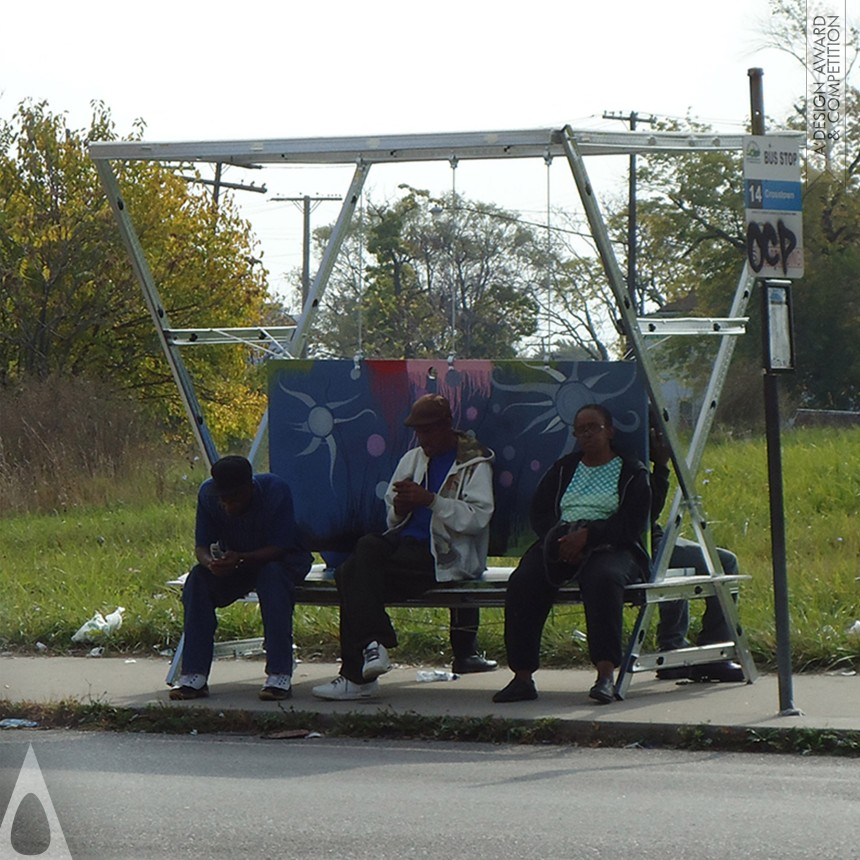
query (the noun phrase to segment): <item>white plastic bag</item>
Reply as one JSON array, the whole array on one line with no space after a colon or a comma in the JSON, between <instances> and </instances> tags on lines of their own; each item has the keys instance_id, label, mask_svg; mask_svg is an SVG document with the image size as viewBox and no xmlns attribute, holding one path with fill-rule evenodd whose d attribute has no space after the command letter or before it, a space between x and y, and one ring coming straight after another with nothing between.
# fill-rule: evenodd
<instances>
[{"instance_id":1,"label":"white plastic bag","mask_svg":"<svg viewBox=\"0 0 860 860\"><path fill-rule=\"evenodd\" d=\"M77 643L90 642L99 642L120 627L122 623L122 614L126 608L118 606L115 611L104 617L100 612L96 612L88 621L84 623L72 637L72 641Z\"/></svg>"}]
</instances>

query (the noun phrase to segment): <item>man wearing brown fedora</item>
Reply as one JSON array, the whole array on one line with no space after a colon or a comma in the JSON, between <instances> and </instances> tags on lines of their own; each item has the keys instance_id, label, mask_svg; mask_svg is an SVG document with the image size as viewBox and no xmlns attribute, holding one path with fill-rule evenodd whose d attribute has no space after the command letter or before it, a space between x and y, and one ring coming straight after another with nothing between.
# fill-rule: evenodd
<instances>
[{"instance_id":1,"label":"man wearing brown fedora","mask_svg":"<svg viewBox=\"0 0 860 860\"><path fill-rule=\"evenodd\" d=\"M495 454L470 436L454 429L450 402L443 396L429 393L415 401L404 423L414 431L418 445L402 456L385 494L388 531L361 537L353 554L334 573L340 598L341 673L333 682L312 688L315 696L330 700L355 700L375 697L379 692L378 677L390 669L389 649L397 646L397 636L385 608L386 602L421 594L444 582L479 578L486 567L490 520L493 512L492 463ZM451 636L455 674L495 669L497 664L480 656L477 651L478 610L452 610Z\"/></svg>"}]
</instances>

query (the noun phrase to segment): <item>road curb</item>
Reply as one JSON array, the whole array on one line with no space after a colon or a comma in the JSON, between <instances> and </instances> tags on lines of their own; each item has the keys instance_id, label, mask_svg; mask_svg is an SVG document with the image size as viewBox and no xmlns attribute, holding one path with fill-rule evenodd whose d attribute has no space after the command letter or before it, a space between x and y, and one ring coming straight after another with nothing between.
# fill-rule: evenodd
<instances>
[{"instance_id":1,"label":"road curb","mask_svg":"<svg viewBox=\"0 0 860 860\"><path fill-rule=\"evenodd\" d=\"M231 734L302 739L310 736L471 742L505 744L556 744L589 747L667 748L740 752L769 752L860 757L860 731L793 727L755 729L737 726L602 722L551 718L515 719L492 716L474 717L387 711L370 713L358 711L331 713L296 709L286 704L273 711L158 704L141 707L126 707L97 702L83 703L73 700L46 703L0 701L0 720L9 717L35 721L39 726L21 731L37 731L50 728L180 734Z\"/></svg>"}]
</instances>

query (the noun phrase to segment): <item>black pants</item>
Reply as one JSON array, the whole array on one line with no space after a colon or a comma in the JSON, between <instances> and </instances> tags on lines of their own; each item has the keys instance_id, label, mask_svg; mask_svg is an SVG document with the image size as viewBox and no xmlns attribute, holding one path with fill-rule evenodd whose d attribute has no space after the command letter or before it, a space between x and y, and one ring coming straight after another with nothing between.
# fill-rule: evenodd
<instances>
[{"instance_id":1,"label":"black pants","mask_svg":"<svg viewBox=\"0 0 860 860\"><path fill-rule=\"evenodd\" d=\"M616 667L621 664L624 590L627 585L644 579L643 573L631 550L595 550L578 569L577 580L580 586L585 613L589 653L592 662L609 661ZM548 581L542 546L537 542L525 554L509 579L505 601L505 640L508 664L513 671L535 671L539 668L542 630L559 589Z\"/></svg>"},{"instance_id":2,"label":"black pants","mask_svg":"<svg viewBox=\"0 0 860 860\"><path fill-rule=\"evenodd\" d=\"M354 683L362 683L363 648L371 641L376 641L388 648L397 646L397 636L385 607L390 602L423 594L437 586L434 561L426 542L396 535L370 535L360 538L353 554L335 570L335 577L340 599L340 638L342 663L341 674ZM455 659L477 654L477 633L479 622L479 609L468 607L451 610L450 640Z\"/></svg>"},{"instance_id":3,"label":"black pants","mask_svg":"<svg viewBox=\"0 0 860 860\"><path fill-rule=\"evenodd\" d=\"M660 650L673 650L690 646L687 636L689 625L689 602L685 600L663 602L659 603L659 621L657 629L657 642ZM696 641L698 645L703 645L734 640L734 636L723 614L718 598L713 596L705 599L705 610L702 617L701 629ZM709 573L702 547L698 544L679 537L670 557L669 568L693 567L697 574L705 575ZM737 556L728 550L718 547L717 552L724 571L728 575L737 574L739 569ZM737 595L732 596L737 602Z\"/></svg>"}]
</instances>

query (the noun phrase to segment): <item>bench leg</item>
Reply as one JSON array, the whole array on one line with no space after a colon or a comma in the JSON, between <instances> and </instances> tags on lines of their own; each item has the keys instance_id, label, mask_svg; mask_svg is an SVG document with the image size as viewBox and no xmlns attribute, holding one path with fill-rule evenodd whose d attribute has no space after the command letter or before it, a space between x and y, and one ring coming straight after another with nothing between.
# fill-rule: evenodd
<instances>
[{"instance_id":1,"label":"bench leg","mask_svg":"<svg viewBox=\"0 0 860 860\"><path fill-rule=\"evenodd\" d=\"M180 672L182 656L184 647L184 632L183 632L178 643L166 677L166 684L171 687L175 685L176 680Z\"/></svg>"}]
</instances>

